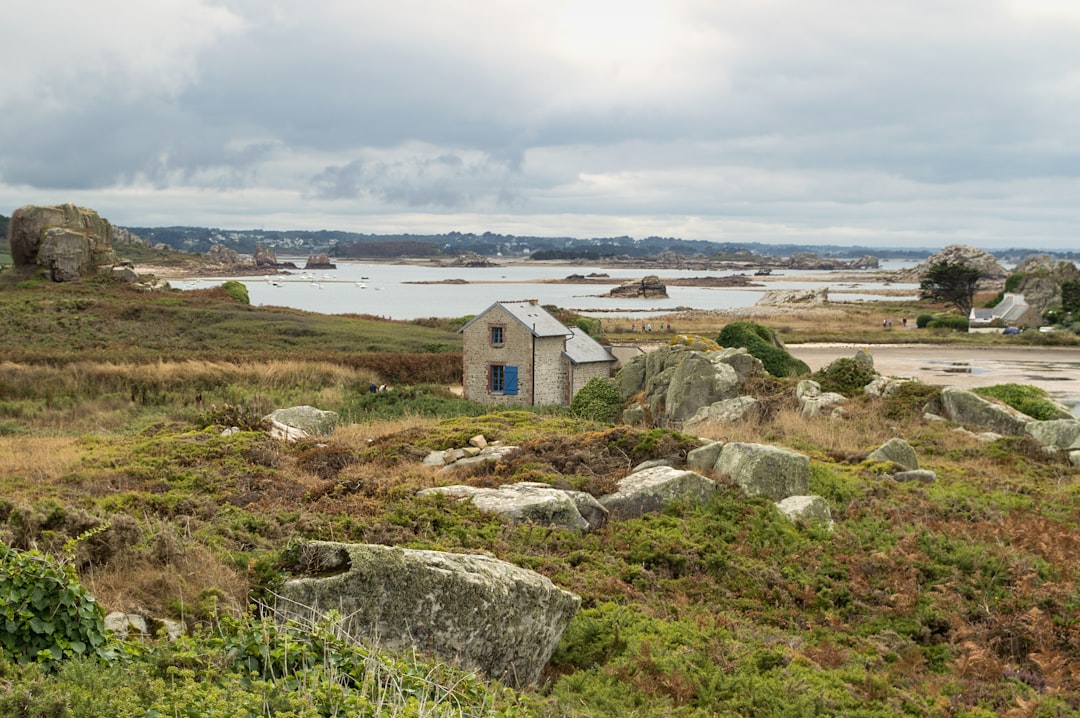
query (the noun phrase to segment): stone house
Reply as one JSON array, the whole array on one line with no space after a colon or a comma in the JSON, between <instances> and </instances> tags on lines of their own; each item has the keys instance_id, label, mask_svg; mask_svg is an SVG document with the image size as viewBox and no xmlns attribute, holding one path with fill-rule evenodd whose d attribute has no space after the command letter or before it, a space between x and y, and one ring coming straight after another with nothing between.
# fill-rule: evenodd
<instances>
[{"instance_id":1,"label":"stone house","mask_svg":"<svg viewBox=\"0 0 1080 718\"><path fill-rule=\"evenodd\" d=\"M463 397L472 401L503 406L539 405L568 405L575 394L593 377L609 377L616 360L607 349L579 329L566 327L533 300L510 302L495 302L458 331L463 334Z\"/></svg>"},{"instance_id":2,"label":"stone house","mask_svg":"<svg viewBox=\"0 0 1080 718\"><path fill-rule=\"evenodd\" d=\"M1040 323L1038 314L1032 311L1022 294L1006 293L998 304L992 308L972 308L969 317L969 330L974 331L993 328L997 331L1007 327L1017 327L1036 326Z\"/></svg>"}]
</instances>

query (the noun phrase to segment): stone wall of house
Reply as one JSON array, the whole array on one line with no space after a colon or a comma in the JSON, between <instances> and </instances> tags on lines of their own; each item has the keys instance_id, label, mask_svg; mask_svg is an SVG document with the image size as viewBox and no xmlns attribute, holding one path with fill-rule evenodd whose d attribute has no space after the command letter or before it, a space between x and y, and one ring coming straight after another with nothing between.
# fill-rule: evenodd
<instances>
[{"instance_id":1,"label":"stone wall of house","mask_svg":"<svg viewBox=\"0 0 1080 718\"><path fill-rule=\"evenodd\" d=\"M563 351L565 350L566 339L563 335L553 337L536 337L535 391L535 405L566 405L567 377L564 367Z\"/></svg>"},{"instance_id":2,"label":"stone wall of house","mask_svg":"<svg viewBox=\"0 0 1080 718\"><path fill-rule=\"evenodd\" d=\"M604 362L592 362L575 366L567 359L564 360L568 366L567 371L571 383L569 399L572 400L573 396L579 391L592 379L598 377L607 377L611 376L612 363Z\"/></svg>"},{"instance_id":3,"label":"stone wall of house","mask_svg":"<svg viewBox=\"0 0 1080 718\"><path fill-rule=\"evenodd\" d=\"M532 357L532 333L501 307L497 305L463 331L463 397L477 402L502 406L532 405ZM493 394L488 391L488 368L492 362L518 367L518 391L517 395L505 394ZM500 348L490 344L490 330L493 325L501 325L504 329L504 344Z\"/></svg>"}]
</instances>

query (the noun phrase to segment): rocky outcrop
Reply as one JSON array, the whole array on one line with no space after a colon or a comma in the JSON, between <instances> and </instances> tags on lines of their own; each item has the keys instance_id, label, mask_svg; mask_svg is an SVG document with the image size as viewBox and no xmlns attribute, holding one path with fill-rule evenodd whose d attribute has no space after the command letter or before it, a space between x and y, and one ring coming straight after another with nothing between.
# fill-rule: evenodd
<instances>
[{"instance_id":1,"label":"rocky outcrop","mask_svg":"<svg viewBox=\"0 0 1080 718\"><path fill-rule=\"evenodd\" d=\"M452 661L516 688L535 684L581 601L578 597L557 587L541 575L488 556L457 554L382 546L313 542L300 546L301 565L311 577L291 579L281 586L275 617L280 621L296 620L307 624L333 610L341 616L343 633L358 641L373 642L388 650L414 649Z\"/></svg>"},{"instance_id":2,"label":"rocky outcrop","mask_svg":"<svg viewBox=\"0 0 1080 718\"><path fill-rule=\"evenodd\" d=\"M246 263L244 259L235 251L221 244L214 244L208 251L203 254L203 258L207 263L217 265L228 268L240 266Z\"/></svg>"},{"instance_id":3,"label":"rocky outcrop","mask_svg":"<svg viewBox=\"0 0 1080 718\"><path fill-rule=\"evenodd\" d=\"M1015 268L1014 273L1024 275L1013 291L1022 295L1034 314L1040 317L1048 308L1061 306L1063 300L1062 293L1062 282L1080 280L1080 269L1071 261L1054 261L1046 255L1038 255L1027 258Z\"/></svg>"},{"instance_id":4,"label":"rocky outcrop","mask_svg":"<svg viewBox=\"0 0 1080 718\"><path fill-rule=\"evenodd\" d=\"M927 412L958 423L985 427L999 434L1016 436L1026 434L1026 426L1034 419L1001 403L994 402L970 391L956 387L946 387L942 391L938 399L929 403L926 408Z\"/></svg>"},{"instance_id":5,"label":"rocky outcrop","mask_svg":"<svg viewBox=\"0 0 1080 718\"><path fill-rule=\"evenodd\" d=\"M916 380L909 378L890 377L878 376L863 387L864 394L877 397L889 397L899 390L902 385Z\"/></svg>"},{"instance_id":6,"label":"rocky outcrop","mask_svg":"<svg viewBox=\"0 0 1080 718\"><path fill-rule=\"evenodd\" d=\"M1038 441L1041 445L1067 451L1080 450L1080 421L1073 419L1057 419L1045 421L1032 421L1024 427L1026 432Z\"/></svg>"},{"instance_id":7,"label":"rocky outcrop","mask_svg":"<svg viewBox=\"0 0 1080 718\"><path fill-rule=\"evenodd\" d=\"M973 246L956 244L946 247L912 269L909 273L913 278L920 278L935 264L943 262L951 264L963 264L978 270L984 280L998 281L1004 279L1008 273L996 259L993 255Z\"/></svg>"},{"instance_id":8,"label":"rocky outcrop","mask_svg":"<svg viewBox=\"0 0 1080 718\"><path fill-rule=\"evenodd\" d=\"M748 379L763 373L762 363L743 349L718 349L694 348L694 343L679 343L662 347L648 354L633 358L616 374L616 384L624 401L643 392L649 413L658 424L676 424L692 418L701 408L741 396Z\"/></svg>"},{"instance_id":9,"label":"rocky outcrop","mask_svg":"<svg viewBox=\"0 0 1080 718\"><path fill-rule=\"evenodd\" d=\"M778 501L792 496L807 495L809 483L809 458L802 454L774 446L750 443L727 443L722 449L713 470L718 474L728 474L750 496L762 495Z\"/></svg>"},{"instance_id":10,"label":"rocky outcrop","mask_svg":"<svg viewBox=\"0 0 1080 718\"><path fill-rule=\"evenodd\" d=\"M305 265L305 269L337 269L336 264L331 262L329 256L325 253L320 253L309 256Z\"/></svg>"},{"instance_id":11,"label":"rocky outcrop","mask_svg":"<svg viewBox=\"0 0 1080 718\"><path fill-rule=\"evenodd\" d=\"M600 497L599 501L608 511L610 520L635 518L647 513L660 511L668 504L677 501L702 501L717 490L715 482L693 471L681 470L666 466L656 466L630 474L620 480L614 493Z\"/></svg>"},{"instance_id":12,"label":"rocky outcrop","mask_svg":"<svg viewBox=\"0 0 1080 718\"><path fill-rule=\"evenodd\" d=\"M263 418L270 426L270 434L275 438L287 441L294 441L311 437L323 437L330 436L336 428L338 417L336 412L320 410L310 406L299 406L277 410Z\"/></svg>"},{"instance_id":13,"label":"rocky outcrop","mask_svg":"<svg viewBox=\"0 0 1080 718\"><path fill-rule=\"evenodd\" d=\"M867 459L871 461L882 461L895 463L909 470L915 470L919 469L918 459L913 447L907 442L900 438L893 438L869 454Z\"/></svg>"},{"instance_id":14,"label":"rocky outcrop","mask_svg":"<svg viewBox=\"0 0 1080 718\"><path fill-rule=\"evenodd\" d=\"M117 260L112 248L113 226L93 210L79 207L72 204L55 206L25 206L15 210L10 220L8 235L14 267L42 267L53 282L74 281L88 275L96 274L100 268L110 268Z\"/></svg>"},{"instance_id":15,"label":"rocky outcrop","mask_svg":"<svg viewBox=\"0 0 1080 718\"><path fill-rule=\"evenodd\" d=\"M276 268L278 264L277 258L275 252L270 248L262 246L256 246L253 255L253 259L256 267L261 268Z\"/></svg>"},{"instance_id":16,"label":"rocky outcrop","mask_svg":"<svg viewBox=\"0 0 1080 718\"><path fill-rule=\"evenodd\" d=\"M667 298L668 294L665 286L657 275L650 275L638 280L632 280L624 282L611 290L605 296L616 298Z\"/></svg>"},{"instance_id":17,"label":"rocky outcrop","mask_svg":"<svg viewBox=\"0 0 1080 718\"><path fill-rule=\"evenodd\" d=\"M796 388L796 396L802 416L807 419L823 415L833 418L840 418L846 414L843 405L847 400L843 395L833 392L822 392L820 384L815 381L807 379L799 382Z\"/></svg>"},{"instance_id":18,"label":"rocky outcrop","mask_svg":"<svg viewBox=\"0 0 1080 718\"><path fill-rule=\"evenodd\" d=\"M497 461L506 455L516 450L518 446L505 445L500 442L487 443L486 439L481 446L471 442L469 446L429 452L423 461L424 465L443 467L443 470L451 470L486 461Z\"/></svg>"},{"instance_id":19,"label":"rocky outcrop","mask_svg":"<svg viewBox=\"0 0 1080 718\"><path fill-rule=\"evenodd\" d=\"M767 290L762 297L757 300L756 306L777 306L792 305L813 306L822 305L828 301L828 287L814 289L796 290Z\"/></svg>"},{"instance_id":20,"label":"rocky outcrop","mask_svg":"<svg viewBox=\"0 0 1080 718\"><path fill-rule=\"evenodd\" d=\"M689 419L683 422L682 428L684 432L693 434L706 425L730 424L740 422L754 422L759 420L762 414L761 403L757 398L749 396L739 396L702 407Z\"/></svg>"},{"instance_id":21,"label":"rocky outcrop","mask_svg":"<svg viewBox=\"0 0 1080 718\"><path fill-rule=\"evenodd\" d=\"M416 494L420 496L444 494L457 499L469 499L479 510L497 514L519 523L530 523L585 532L600 528L607 522L608 510L588 493L558 489L547 484L534 482L522 482L491 489L458 485L425 489Z\"/></svg>"},{"instance_id":22,"label":"rocky outcrop","mask_svg":"<svg viewBox=\"0 0 1080 718\"><path fill-rule=\"evenodd\" d=\"M823 497L811 495L795 496L788 497L776 503L777 508L792 521L803 520L803 521L824 523L831 531L833 524L831 510L827 502Z\"/></svg>"},{"instance_id":23,"label":"rocky outcrop","mask_svg":"<svg viewBox=\"0 0 1080 718\"><path fill-rule=\"evenodd\" d=\"M723 448L725 442L721 441L711 441L696 449L691 450L687 455L687 467L692 470L701 473L705 473L712 472Z\"/></svg>"},{"instance_id":24,"label":"rocky outcrop","mask_svg":"<svg viewBox=\"0 0 1080 718\"><path fill-rule=\"evenodd\" d=\"M106 631L110 631L120 640L135 638L146 640L161 637L174 641L178 640L186 631L184 624L174 620L149 617L139 614L130 614L117 611L105 615L103 626Z\"/></svg>"}]
</instances>

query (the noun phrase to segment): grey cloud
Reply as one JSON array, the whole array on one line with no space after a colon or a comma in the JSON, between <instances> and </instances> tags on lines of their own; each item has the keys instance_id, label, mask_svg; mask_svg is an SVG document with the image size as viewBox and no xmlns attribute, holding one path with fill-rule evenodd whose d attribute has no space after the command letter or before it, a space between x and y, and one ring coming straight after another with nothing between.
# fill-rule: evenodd
<instances>
[{"instance_id":1,"label":"grey cloud","mask_svg":"<svg viewBox=\"0 0 1080 718\"><path fill-rule=\"evenodd\" d=\"M370 197L394 205L448 209L466 209L477 203L494 198L497 203L513 196L506 186L512 174L505 164L491 158L467 159L453 153L442 153L431 157L411 156L374 160L355 160L343 165L328 166L311 179L312 193L316 198L338 200Z\"/></svg>"}]
</instances>

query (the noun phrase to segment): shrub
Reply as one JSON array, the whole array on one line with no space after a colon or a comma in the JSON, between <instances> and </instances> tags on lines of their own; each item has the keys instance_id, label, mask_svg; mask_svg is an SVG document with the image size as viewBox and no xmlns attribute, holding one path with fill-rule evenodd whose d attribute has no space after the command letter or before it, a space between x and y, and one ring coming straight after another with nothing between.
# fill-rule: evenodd
<instances>
[{"instance_id":1,"label":"shrub","mask_svg":"<svg viewBox=\"0 0 1080 718\"><path fill-rule=\"evenodd\" d=\"M821 386L822 391L839 393L847 397L852 397L862 393L863 388L877 376L876 372L871 368L849 357L843 357L837 359L814 374L814 378Z\"/></svg>"},{"instance_id":2,"label":"shrub","mask_svg":"<svg viewBox=\"0 0 1080 718\"><path fill-rule=\"evenodd\" d=\"M51 665L66 658L85 656L111 657L104 627L104 613L101 607L79 582L73 566L67 562L58 562L35 550L21 551L0 543L0 612L5 622L5 630L0 633L0 651L8 658L21 664L37 662Z\"/></svg>"},{"instance_id":3,"label":"shrub","mask_svg":"<svg viewBox=\"0 0 1080 718\"><path fill-rule=\"evenodd\" d=\"M927 327L932 320L933 322L934 316L928 313L924 313L918 315L916 319L916 326L921 329Z\"/></svg>"},{"instance_id":4,"label":"shrub","mask_svg":"<svg viewBox=\"0 0 1080 718\"><path fill-rule=\"evenodd\" d=\"M1045 390L1030 385L1010 384L1001 384L992 386L973 388L975 393L1002 401L1011 407L1038 420L1050 420L1058 417L1058 409Z\"/></svg>"},{"instance_id":5,"label":"shrub","mask_svg":"<svg viewBox=\"0 0 1080 718\"><path fill-rule=\"evenodd\" d=\"M777 335L772 329L753 322L734 322L725 326L718 336L719 344L726 347L744 347L752 355L759 359L770 374L779 377L810 374L809 366L804 362L793 357L786 349Z\"/></svg>"},{"instance_id":6,"label":"shrub","mask_svg":"<svg viewBox=\"0 0 1080 718\"><path fill-rule=\"evenodd\" d=\"M927 328L943 328L958 331L968 331L969 327L968 318L954 315L945 315L933 318L927 325Z\"/></svg>"},{"instance_id":7,"label":"shrub","mask_svg":"<svg viewBox=\"0 0 1080 718\"><path fill-rule=\"evenodd\" d=\"M221 287L224 292L229 298L238 303L247 305L251 304L247 288L244 284L233 280L230 280L223 283Z\"/></svg>"},{"instance_id":8,"label":"shrub","mask_svg":"<svg viewBox=\"0 0 1080 718\"><path fill-rule=\"evenodd\" d=\"M1004 286L1004 293L1015 293L1020 286L1027 275L1026 273L1012 273L1006 280Z\"/></svg>"},{"instance_id":9,"label":"shrub","mask_svg":"<svg viewBox=\"0 0 1080 718\"><path fill-rule=\"evenodd\" d=\"M1062 309L1067 312L1072 313L1076 313L1080 312L1080 280L1066 280L1061 283L1062 301Z\"/></svg>"},{"instance_id":10,"label":"shrub","mask_svg":"<svg viewBox=\"0 0 1080 718\"><path fill-rule=\"evenodd\" d=\"M591 380L574 396L569 409L573 415L607 423L613 423L617 421L622 411L623 404L613 380L609 378L596 377Z\"/></svg>"}]
</instances>

